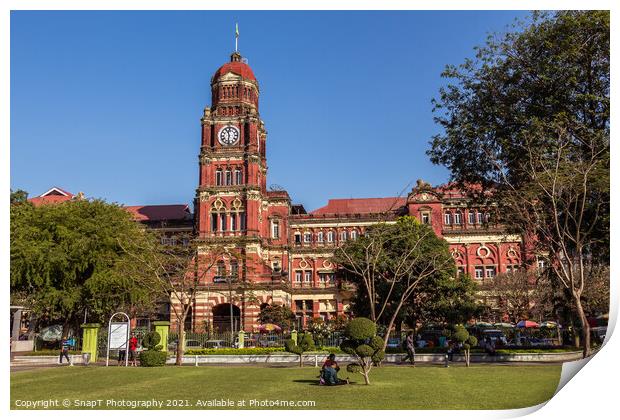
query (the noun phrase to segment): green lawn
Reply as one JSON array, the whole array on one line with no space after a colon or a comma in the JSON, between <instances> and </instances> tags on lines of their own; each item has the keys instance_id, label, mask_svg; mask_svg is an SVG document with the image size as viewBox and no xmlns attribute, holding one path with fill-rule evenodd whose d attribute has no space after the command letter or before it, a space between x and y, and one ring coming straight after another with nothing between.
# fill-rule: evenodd
<instances>
[{"instance_id":1,"label":"green lawn","mask_svg":"<svg viewBox=\"0 0 620 420\"><path fill-rule=\"evenodd\" d=\"M115 408L107 404L107 400L161 401L166 409L167 400L180 400L194 409L210 408L197 406L199 400L212 405L214 400L233 400L235 409L262 407L250 406L250 400L262 400L315 401L314 409L498 409L519 408L538 404L551 398L558 384L561 369L559 365L502 366L484 365L442 367L438 366L422 366L414 368L399 366L376 368L371 371L371 386L365 386L360 375L342 372L340 378L350 376L353 383L347 386L329 387L317 385L317 368L239 366L135 368L115 367L62 367L22 371L11 373L11 409L18 408L16 402L57 399L60 404L67 398L75 409L75 400L104 400L95 408L108 409ZM291 408L281 405L271 405L270 409ZM238 405L238 400L245 400L245 408Z\"/></svg>"}]
</instances>

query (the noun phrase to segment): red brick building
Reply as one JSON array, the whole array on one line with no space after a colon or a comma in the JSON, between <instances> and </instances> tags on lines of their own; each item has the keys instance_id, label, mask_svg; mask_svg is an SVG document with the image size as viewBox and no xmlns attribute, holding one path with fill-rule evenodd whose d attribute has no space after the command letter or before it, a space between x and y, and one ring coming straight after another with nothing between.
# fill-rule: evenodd
<instances>
[{"instance_id":1,"label":"red brick building","mask_svg":"<svg viewBox=\"0 0 620 420\"><path fill-rule=\"evenodd\" d=\"M392 220L401 215L410 215L431 226L437 235L444 238L450 245L459 273L466 273L479 282L485 282L499 274L513 270L522 265L523 242L520 237L507 234L492 222L492 208L470 208L466 197L459 191L448 186L434 188L422 181L405 197L345 199L332 199L323 207L307 213L302 205L293 205L287 192L267 189L267 133L259 112L259 85L252 70L238 53L233 53L230 61L216 71L211 81L212 105L204 109L199 164L199 180L195 201L195 224L199 253L207 254L215 247L227 246L236 257L223 257L210 272L197 296L191 320L192 328L199 331L206 328L230 329L231 302L234 328L249 331L257 327L257 314L263 304L279 304L291 307L303 324L313 317L327 318L347 313L352 290L335 276L335 268L329 259L336 247L349 240L355 240L369 226L380 220Z\"/></svg>"}]
</instances>

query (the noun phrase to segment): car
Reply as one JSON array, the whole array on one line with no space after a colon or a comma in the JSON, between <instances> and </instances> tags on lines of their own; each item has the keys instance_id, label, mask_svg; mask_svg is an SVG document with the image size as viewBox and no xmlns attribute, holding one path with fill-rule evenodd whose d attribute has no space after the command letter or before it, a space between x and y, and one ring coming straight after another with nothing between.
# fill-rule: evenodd
<instances>
[{"instance_id":1,"label":"car","mask_svg":"<svg viewBox=\"0 0 620 420\"><path fill-rule=\"evenodd\" d=\"M389 338L387 342L386 348L396 349L400 349L401 347L401 339L397 338Z\"/></svg>"},{"instance_id":2,"label":"car","mask_svg":"<svg viewBox=\"0 0 620 420\"><path fill-rule=\"evenodd\" d=\"M491 340L495 346L502 345L507 345L508 341L506 336L502 330L496 329L487 329L482 331L480 341L486 341L487 338Z\"/></svg>"}]
</instances>

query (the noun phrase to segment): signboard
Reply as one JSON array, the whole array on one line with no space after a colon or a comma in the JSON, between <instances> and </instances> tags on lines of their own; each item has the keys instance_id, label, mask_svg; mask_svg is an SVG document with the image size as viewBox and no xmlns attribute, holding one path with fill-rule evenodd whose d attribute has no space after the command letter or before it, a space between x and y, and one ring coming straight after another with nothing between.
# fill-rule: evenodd
<instances>
[{"instance_id":1,"label":"signboard","mask_svg":"<svg viewBox=\"0 0 620 420\"><path fill-rule=\"evenodd\" d=\"M128 331L129 327L127 322L112 322L110 325L110 330L109 349L118 349L127 350L127 338L129 335Z\"/></svg>"}]
</instances>

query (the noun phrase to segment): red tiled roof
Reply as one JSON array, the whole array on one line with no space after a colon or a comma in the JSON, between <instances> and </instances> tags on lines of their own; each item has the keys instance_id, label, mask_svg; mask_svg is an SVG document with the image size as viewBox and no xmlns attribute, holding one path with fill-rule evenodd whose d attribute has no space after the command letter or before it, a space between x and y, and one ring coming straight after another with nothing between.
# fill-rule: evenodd
<instances>
[{"instance_id":1,"label":"red tiled roof","mask_svg":"<svg viewBox=\"0 0 620 420\"><path fill-rule=\"evenodd\" d=\"M362 214L381 213L398 209L406 204L406 198L400 197L387 197L385 198L367 198L345 199L330 199L327 205L309 213L315 215L330 214Z\"/></svg>"},{"instance_id":2,"label":"red tiled roof","mask_svg":"<svg viewBox=\"0 0 620 420\"><path fill-rule=\"evenodd\" d=\"M173 205L156 205L134 206L124 206L134 216L134 220L139 221L150 221L173 220L186 220L191 216L188 205L184 204L177 204Z\"/></svg>"},{"instance_id":3,"label":"red tiled roof","mask_svg":"<svg viewBox=\"0 0 620 420\"><path fill-rule=\"evenodd\" d=\"M248 65L242 62L234 61L236 62L229 62L220 67L214 74L213 78L216 79L230 72L239 75L245 79L256 80L252 70Z\"/></svg>"},{"instance_id":4,"label":"red tiled roof","mask_svg":"<svg viewBox=\"0 0 620 420\"><path fill-rule=\"evenodd\" d=\"M52 187L52 188L39 196L28 199L32 204L36 206L48 204L56 204L70 200L75 197L73 194L57 187Z\"/></svg>"},{"instance_id":5,"label":"red tiled roof","mask_svg":"<svg viewBox=\"0 0 620 420\"><path fill-rule=\"evenodd\" d=\"M50 204L56 204L71 200L74 196L51 195L46 196L42 196L31 198L28 200L35 206Z\"/></svg>"}]
</instances>

